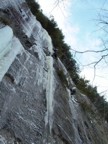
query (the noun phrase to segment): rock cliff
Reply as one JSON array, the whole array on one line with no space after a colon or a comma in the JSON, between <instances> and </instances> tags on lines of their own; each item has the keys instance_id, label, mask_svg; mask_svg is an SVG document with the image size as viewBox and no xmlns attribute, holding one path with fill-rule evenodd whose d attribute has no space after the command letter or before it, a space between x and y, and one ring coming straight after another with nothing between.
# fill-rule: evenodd
<instances>
[{"instance_id":1,"label":"rock cliff","mask_svg":"<svg viewBox=\"0 0 108 144\"><path fill-rule=\"evenodd\" d=\"M43 29L41 25L32 14L27 4L24 0L1 0L0 3L0 144L108 144L108 123L101 120L97 110L86 96L82 94L77 89L75 95L71 95L70 89L67 87L67 83L71 87L75 86L67 71L63 65L59 58L53 58L53 47L51 39L47 32Z\"/></svg>"}]
</instances>

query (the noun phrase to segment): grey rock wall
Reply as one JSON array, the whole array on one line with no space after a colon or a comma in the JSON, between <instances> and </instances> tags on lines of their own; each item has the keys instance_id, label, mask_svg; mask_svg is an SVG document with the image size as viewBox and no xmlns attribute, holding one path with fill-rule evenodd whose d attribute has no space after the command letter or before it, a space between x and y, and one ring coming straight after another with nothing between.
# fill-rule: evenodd
<instances>
[{"instance_id":1,"label":"grey rock wall","mask_svg":"<svg viewBox=\"0 0 108 144\"><path fill-rule=\"evenodd\" d=\"M76 95L71 96L69 88L65 85L58 72L61 71L63 72L68 84L73 88L74 85L68 73L63 65L59 59L53 59L51 55L53 52L53 48L50 37L46 31L42 28L40 24L35 18L30 11L24 0L4 0L0 2L0 17L6 20L8 25L12 28L14 36L18 38L22 47L22 52L18 54L9 68L4 75L3 79L0 83L0 143L3 144L108 144L108 124L102 121L99 116L96 110L89 100L77 90ZM6 26L1 21L1 28ZM16 45L12 45L12 49L16 49ZM49 57L51 61L48 61Z\"/></svg>"}]
</instances>

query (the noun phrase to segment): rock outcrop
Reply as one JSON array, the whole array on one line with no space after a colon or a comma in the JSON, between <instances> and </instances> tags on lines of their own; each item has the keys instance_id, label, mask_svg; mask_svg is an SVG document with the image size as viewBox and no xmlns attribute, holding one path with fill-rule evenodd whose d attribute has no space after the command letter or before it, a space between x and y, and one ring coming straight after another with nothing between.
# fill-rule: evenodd
<instances>
[{"instance_id":1,"label":"rock outcrop","mask_svg":"<svg viewBox=\"0 0 108 144\"><path fill-rule=\"evenodd\" d=\"M47 32L43 29L41 25L32 14L27 4L24 0L1 0L0 5L0 144L108 144L108 123L101 120L97 110L85 95L81 94L77 89L75 94L71 96L70 88L75 86L67 71L63 65L59 58L55 59L52 57L53 51L53 47L51 39Z\"/></svg>"}]
</instances>

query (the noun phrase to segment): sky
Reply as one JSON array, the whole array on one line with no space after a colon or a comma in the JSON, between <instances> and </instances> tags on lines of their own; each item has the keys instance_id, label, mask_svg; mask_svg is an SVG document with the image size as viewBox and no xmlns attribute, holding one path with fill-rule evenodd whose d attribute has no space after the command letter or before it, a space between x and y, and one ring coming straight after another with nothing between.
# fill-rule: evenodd
<instances>
[{"instance_id":1,"label":"sky","mask_svg":"<svg viewBox=\"0 0 108 144\"><path fill-rule=\"evenodd\" d=\"M78 64L80 68L80 75L88 80L89 80L92 85L97 86L98 92L102 95L104 94L107 101L108 101L108 63L107 65L108 58L104 59L105 60L98 64L95 72L93 65L91 65L87 66L87 65L100 59L102 55L102 53L84 53L84 54L75 53L74 50L78 51L93 50L100 50L104 48L102 40L107 37L104 32L100 29L101 25L99 23L99 19L101 19L101 16L103 9L108 9L108 0L97 0L93 1L87 0L36 0L40 5L43 11L49 18L53 16L59 27L62 31L65 36L65 40L67 44L71 46L71 51ZM95 80L94 77L94 72L95 74ZM103 53L103 54L107 54L105 53Z\"/></svg>"}]
</instances>

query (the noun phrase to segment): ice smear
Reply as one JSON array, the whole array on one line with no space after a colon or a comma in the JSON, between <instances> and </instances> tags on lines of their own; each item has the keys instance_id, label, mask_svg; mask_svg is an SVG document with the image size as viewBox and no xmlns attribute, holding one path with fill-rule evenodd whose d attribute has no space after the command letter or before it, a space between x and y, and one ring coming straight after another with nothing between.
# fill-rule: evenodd
<instances>
[{"instance_id":1,"label":"ice smear","mask_svg":"<svg viewBox=\"0 0 108 144\"><path fill-rule=\"evenodd\" d=\"M69 104L72 115L72 119L74 120L74 123L72 123L74 129L75 137L75 144L82 144L82 141L79 135L79 134L76 124L75 126L75 121L79 120L78 119L78 115L77 110L78 105L73 95L72 97L69 89L67 89L67 90L69 97Z\"/></svg>"},{"instance_id":2,"label":"ice smear","mask_svg":"<svg viewBox=\"0 0 108 144\"><path fill-rule=\"evenodd\" d=\"M58 62L60 70L62 70L67 80L69 86L72 85L70 86L74 86L74 84L66 68L63 64L59 58L58 57Z\"/></svg>"},{"instance_id":3,"label":"ice smear","mask_svg":"<svg viewBox=\"0 0 108 144\"><path fill-rule=\"evenodd\" d=\"M0 135L0 144L7 144L6 140L5 139L5 138Z\"/></svg>"}]
</instances>

